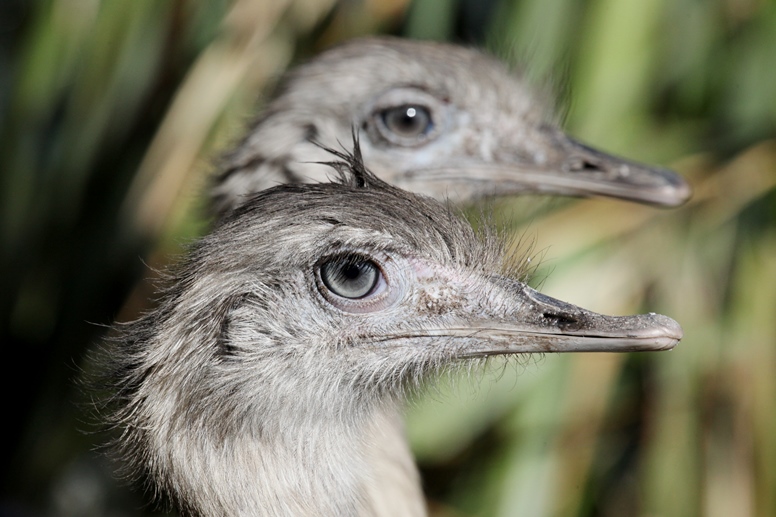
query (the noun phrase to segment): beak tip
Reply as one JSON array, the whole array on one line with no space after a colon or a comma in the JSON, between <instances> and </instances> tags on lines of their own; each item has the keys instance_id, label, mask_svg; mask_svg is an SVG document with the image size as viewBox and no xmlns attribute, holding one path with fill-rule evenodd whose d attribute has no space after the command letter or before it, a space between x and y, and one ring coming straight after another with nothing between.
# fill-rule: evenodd
<instances>
[{"instance_id":1,"label":"beak tip","mask_svg":"<svg viewBox=\"0 0 776 517\"><path fill-rule=\"evenodd\" d=\"M679 323L669 317L660 314L650 313L649 315L652 320L656 339L655 344L657 350L671 350L680 342L683 337L683 330Z\"/></svg>"},{"instance_id":2,"label":"beak tip","mask_svg":"<svg viewBox=\"0 0 776 517\"><path fill-rule=\"evenodd\" d=\"M673 181L664 187L656 199L659 204L667 208L675 208L683 205L690 200L693 194L693 189L686 181L675 173L671 172Z\"/></svg>"}]
</instances>

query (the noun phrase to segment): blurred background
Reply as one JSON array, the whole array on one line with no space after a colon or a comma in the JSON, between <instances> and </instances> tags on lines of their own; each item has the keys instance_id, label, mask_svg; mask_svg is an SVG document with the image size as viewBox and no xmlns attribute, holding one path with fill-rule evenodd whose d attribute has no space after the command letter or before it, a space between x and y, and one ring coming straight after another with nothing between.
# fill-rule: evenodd
<instances>
[{"instance_id":1,"label":"blurred background","mask_svg":"<svg viewBox=\"0 0 776 517\"><path fill-rule=\"evenodd\" d=\"M683 325L686 339L671 353L617 355L589 354L536 357L477 378L443 379L443 387L418 398L409 408L408 429L434 516L776 516L776 3L770 0L513 0L131 0L1 0L0 11L0 329L4 390L0 516L153 516L143 497L114 479L110 463L95 449L104 438L89 421L88 400L76 384L86 356L114 319L128 320L150 305L149 267L161 267L208 226L198 200L214 159L238 137L284 70L329 46L358 35L387 34L476 45L524 68L541 89L552 84L558 98L558 116L573 136L614 153L676 169L692 183L696 194L684 208L661 210L610 200L512 199L495 203L496 222L534 239L543 261L533 282L546 293L602 313L619 314L653 311L670 315Z\"/></svg>"}]
</instances>

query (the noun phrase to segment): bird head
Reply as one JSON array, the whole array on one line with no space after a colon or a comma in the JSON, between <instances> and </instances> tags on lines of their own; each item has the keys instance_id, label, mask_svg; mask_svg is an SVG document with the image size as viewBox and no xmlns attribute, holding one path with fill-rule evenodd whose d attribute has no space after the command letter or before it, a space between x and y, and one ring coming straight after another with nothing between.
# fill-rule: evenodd
<instances>
[{"instance_id":1,"label":"bird head","mask_svg":"<svg viewBox=\"0 0 776 517\"><path fill-rule=\"evenodd\" d=\"M679 206L689 198L691 190L681 177L668 170L632 162L589 147L569 137L553 123L551 111L538 95L518 76L510 72L502 63L477 51L447 44L384 38L368 38L353 41L333 49L291 72L243 142L228 156L213 191L215 208L222 212L236 205L244 195L279 183L324 180L327 171L314 163L327 158L314 142L333 147L348 140L353 125L363 130L362 149L366 163L377 176L392 184L441 199L467 202L483 196L517 194L527 192L582 196L599 195L664 206Z\"/></svg>"},{"instance_id":2,"label":"bird head","mask_svg":"<svg viewBox=\"0 0 776 517\"><path fill-rule=\"evenodd\" d=\"M655 314L617 317L601 315L541 294L513 276L503 241L494 232L478 231L436 200L391 186L364 168L357 145L355 155L339 154L339 182L280 186L257 193L194 246L157 309L122 332L116 361L120 379L118 390L127 401L118 420L129 418L140 433L144 428L167 429L164 440L174 437L173 428L242 429L248 434L281 435L291 429L309 429L324 421L354 418L378 404L401 395L405 385L445 366L494 355L556 352L665 350L674 347L683 335L680 326L670 318ZM179 421L158 408L181 408ZM162 414L164 421L143 422Z\"/></svg>"},{"instance_id":3,"label":"bird head","mask_svg":"<svg viewBox=\"0 0 776 517\"><path fill-rule=\"evenodd\" d=\"M397 433L390 415L407 387L446 367L498 355L557 352L667 350L683 337L677 322L657 314L617 317L601 315L538 293L517 278L504 242L493 231L477 231L438 201L393 187L365 169L356 142L354 155L338 153L339 181L319 184L288 184L260 191L220 221L213 231L192 246L185 260L174 271L157 307L135 322L119 325L103 357L109 363L107 417L122 433L115 442L128 474L153 481L155 493L168 495L185 515L239 515L265 508L267 514L353 514L366 501L370 479L405 449L399 441L386 450L385 436Z\"/></svg>"}]
</instances>

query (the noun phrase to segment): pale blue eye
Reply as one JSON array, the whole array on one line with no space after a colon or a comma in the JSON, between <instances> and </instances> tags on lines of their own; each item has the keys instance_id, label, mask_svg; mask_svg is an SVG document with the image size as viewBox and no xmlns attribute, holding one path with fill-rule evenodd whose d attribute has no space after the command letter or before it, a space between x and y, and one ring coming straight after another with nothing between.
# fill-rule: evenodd
<instances>
[{"instance_id":1,"label":"pale blue eye","mask_svg":"<svg viewBox=\"0 0 776 517\"><path fill-rule=\"evenodd\" d=\"M338 257L322 264L320 268L321 280L329 291L341 297L351 299L360 299L372 293L379 280L380 274L379 269L372 261L356 255L347 255L349 256Z\"/></svg>"}]
</instances>

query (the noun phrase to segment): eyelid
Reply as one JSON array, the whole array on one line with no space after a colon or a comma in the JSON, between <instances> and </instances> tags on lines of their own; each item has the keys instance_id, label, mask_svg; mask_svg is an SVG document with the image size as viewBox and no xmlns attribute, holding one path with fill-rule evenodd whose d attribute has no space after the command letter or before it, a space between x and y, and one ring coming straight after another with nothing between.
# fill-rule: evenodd
<instances>
[{"instance_id":1,"label":"eyelid","mask_svg":"<svg viewBox=\"0 0 776 517\"><path fill-rule=\"evenodd\" d=\"M395 268L387 257L378 258L371 255L354 251L329 254L318 262L314 268L314 276L317 290L324 300L326 304L346 313L355 314L365 314L377 312L392 306L403 291ZM326 286L321 276L321 266L326 263L350 255L355 255L371 262L377 267L378 277L377 281L370 293L361 298L348 298L340 296L330 291Z\"/></svg>"},{"instance_id":2,"label":"eyelid","mask_svg":"<svg viewBox=\"0 0 776 517\"><path fill-rule=\"evenodd\" d=\"M373 144L395 146L408 148L423 145L434 140L445 131L450 122L449 104L444 98L417 87L408 86L399 88L392 88L375 97L372 102L367 104L361 118L367 134ZM432 122L432 128L421 138L408 138L385 136L377 127L381 113L388 109L400 107L406 105L420 106L426 109Z\"/></svg>"}]
</instances>

